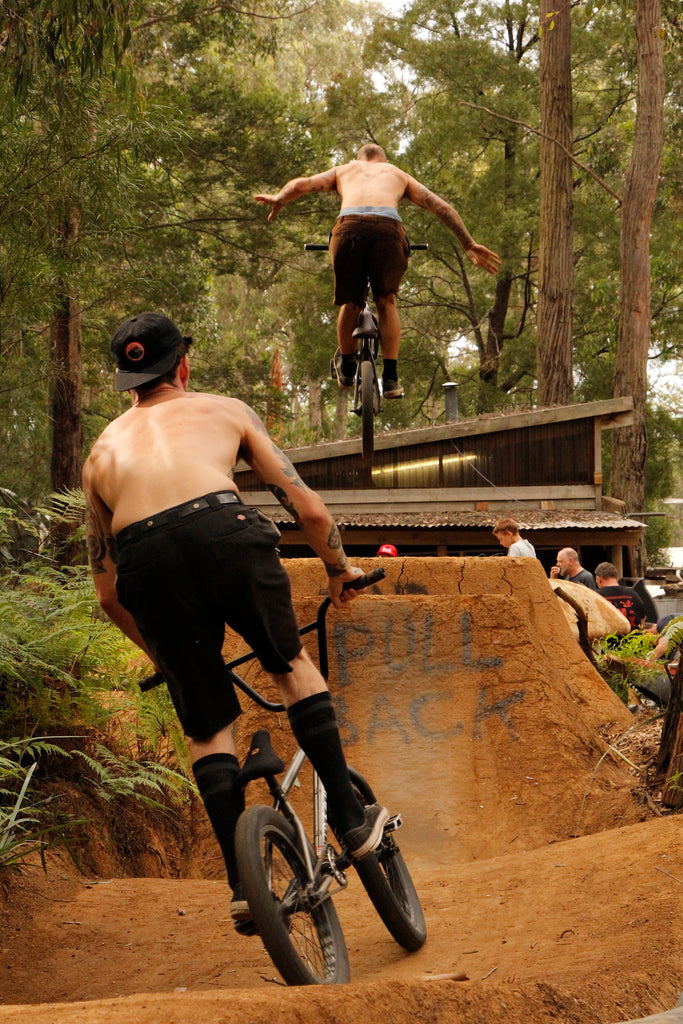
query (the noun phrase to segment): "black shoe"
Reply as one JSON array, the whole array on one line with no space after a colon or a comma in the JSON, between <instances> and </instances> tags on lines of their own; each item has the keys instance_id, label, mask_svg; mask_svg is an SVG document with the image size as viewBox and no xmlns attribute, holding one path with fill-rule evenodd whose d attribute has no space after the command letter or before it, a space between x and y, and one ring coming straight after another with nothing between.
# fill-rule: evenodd
<instances>
[{"instance_id":1,"label":"black shoe","mask_svg":"<svg viewBox=\"0 0 683 1024\"><path fill-rule=\"evenodd\" d=\"M397 380L384 380L384 377L382 380L382 396L386 399L395 399L404 397L404 389Z\"/></svg>"},{"instance_id":2,"label":"black shoe","mask_svg":"<svg viewBox=\"0 0 683 1024\"><path fill-rule=\"evenodd\" d=\"M239 934L244 936L251 937L258 935L258 931L252 919L247 921L242 921L234 923L234 930Z\"/></svg>"},{"instance_id":3,"label":"black shoe","mask_svg":"<svg viewBox=\"0 0 683 1024\"><path fill-rule=\"evenodd\" d=\"M348 376L343 372L343 357L340 349L337 349L333 358L333 365L339 386L344 389L351 389L354 385L356 375Z\"/></svg>"},{"instance_id":4,"label":"black shoe","mask_svg":"<svg viewBox=\"0 0 683 1024\"><path fill-rule=\"evenodd\" d=\"M364 808L365 816L364 824L346 832L341 840L353 859L359 860L373 852L380 844L382 840L384 827L390 816L388 810L376 803Z\"/></svg>"},{"instance_id":5,"label":"black shoe","mask_svg":"<svg viewBox=\"0 0 683 1024\"><path fill-rule=\"evenodd\" d=\"M241 883L238 883L235 887L230 906L230 914L236 931L241 935L252 936L258 934L253 921L249 905L244 895Z\"/></svg>"}]
</instances>

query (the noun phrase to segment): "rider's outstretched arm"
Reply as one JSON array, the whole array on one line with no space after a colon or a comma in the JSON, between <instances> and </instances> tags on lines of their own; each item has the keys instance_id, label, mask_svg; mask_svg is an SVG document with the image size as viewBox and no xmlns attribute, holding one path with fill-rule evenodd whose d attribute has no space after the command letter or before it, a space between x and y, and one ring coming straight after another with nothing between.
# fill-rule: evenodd
<instances>
[{"instance_id":1,"label":"rider's outstretched arm","mask_svg":"<svg viewBox=\"0 0 683 1024\"><path fill-rule=\"evenodd\" d=\"M433 213L447 226L460 242L466 254L473 264L481 267L493 275L500 269L501 261L499 256L484 246L476 243L468 231L462 219L454 207L413 178L407 175L408 182L403 195L417 205Z\"/></svg>"},{"instance_id":2,"label":"rider's outstretched arm","mask_svg":"<svg viewBox=\"0 0 683 1024\"><path fill-rule=\"evenodd\" d=\"M301 177L293 179L286 183L276 195L266 194L257 194L253 197L256 202L272 206L267 221L274 220L282 206L312 192L336 191L337 181L335 167L329 171L320 173L309 177Z\"/></svg>"}]
</instances>

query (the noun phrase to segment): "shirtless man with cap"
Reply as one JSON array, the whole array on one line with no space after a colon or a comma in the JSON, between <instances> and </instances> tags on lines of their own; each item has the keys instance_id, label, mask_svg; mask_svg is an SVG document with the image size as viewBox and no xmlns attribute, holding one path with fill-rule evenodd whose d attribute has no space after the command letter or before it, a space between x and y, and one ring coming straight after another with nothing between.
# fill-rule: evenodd
<instances>
[{"instance_id":1,"label":"shirtless man with cap","mask_svg":"<svg viewBox=\"0 0 683 1024\"><path fill-rule=\"evenodd\" d=\"M326 570L332 602L340 608L357 594L341 587L362 573L348 563L337 527L319 496L305 485L284 453L273 443L259 417L244 402L231 398L188 391L190 338L183 336L171 319L156 313L142 313L124 322L113 335L112 350L117 363L116 389L133 391L134 405L107 426L93 446L82 473L88 509L87 536L96 595L104 611L149 657L165 679L189 745L196 782L223 853L233 896L230 911L239 932L253 934L250 911L242 893L234 854L233 831L244 804L233 724L241 709L221 656L226 622L245 639L278 686L294 735L323 780L340 838L357 860L378 846L389 813L377 804L364 810L352 791L331 698L326 683L302 646L291 600L289 579L276 551L280 532L266 516L242 503L232 475L239 458L244 459L297 521Z\"/></svg>"}]
</instances>

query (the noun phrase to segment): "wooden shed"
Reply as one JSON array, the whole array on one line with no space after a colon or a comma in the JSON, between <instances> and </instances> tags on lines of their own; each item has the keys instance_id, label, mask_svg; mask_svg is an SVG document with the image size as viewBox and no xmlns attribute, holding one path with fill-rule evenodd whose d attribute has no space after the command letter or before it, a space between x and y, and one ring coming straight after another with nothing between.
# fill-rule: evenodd
<instances>
[{"instance_id":1,"label":"wooden shed","mask_svg":"<svg viewBox=\"0 0 683 1024\"><path fill-rule=\"evenodd\" d=\"M364 464L359 438L288 450L287 454L304 481L321 495L341 529L346 550L353 555L375 555L380 544L391 541L402 555L450 555L505 554L490 531L495 521L503 515L514 517L548 569L560 547L575 546L588 569L605 559L614 562L621 575L631 576L630 550L639 542L644 523L627 516L625 506L602 494L602 431L631 424L633 405L631 397L606 401L478 417L434 426L376 435L373 466ZM310 553L296 525L249 468L240 463L234 478L246 502L260 507L275 520L282 531L282 555L302 556Z\"/></svg>"}]
</instances>

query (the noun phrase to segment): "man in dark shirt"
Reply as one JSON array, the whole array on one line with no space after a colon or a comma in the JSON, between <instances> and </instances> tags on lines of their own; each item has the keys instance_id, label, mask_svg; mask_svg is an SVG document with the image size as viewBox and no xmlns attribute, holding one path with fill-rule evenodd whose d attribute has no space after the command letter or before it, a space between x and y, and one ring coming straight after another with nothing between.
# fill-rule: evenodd
<instances>
[{"instance_id":1,"label":"man in dark shirt","mask_svg":"<svg viewBox=\"0 0 683 1024\"><path fill-rule=\"evenodd\" d=\"M558 552L556 565L550 568L550 579L563 579L573 583L581 584L597 592L597 587L593 575L581 566L577 551L571 548L563 548Z\"/></svg>"},{"instance_id":2,"label":"man in dark shirt","mask_svg":"<svg viewBox=\"0 0 683 1024\"><path fill-rule=\"evenodd\" d=\"M612 563L604 562L596 566L595 577L600 594L617 607L630 622L632 629L639 628L646 616L645 608L638 593L632 588L620 585L618 581L618 571Z\"/></svg>"}]
</instances>

